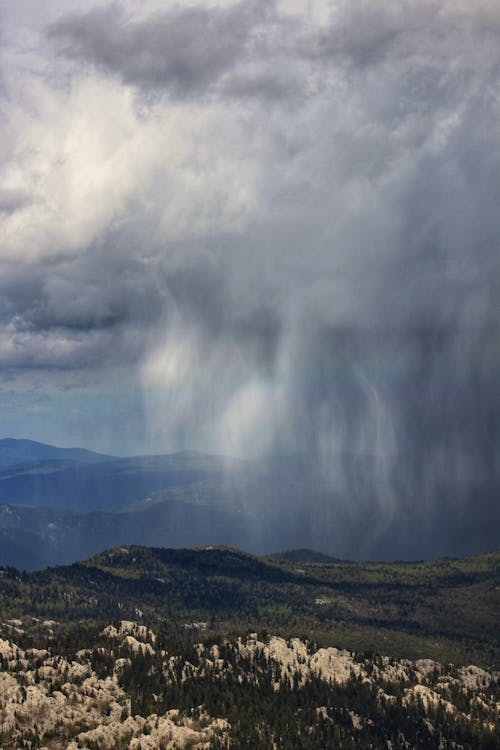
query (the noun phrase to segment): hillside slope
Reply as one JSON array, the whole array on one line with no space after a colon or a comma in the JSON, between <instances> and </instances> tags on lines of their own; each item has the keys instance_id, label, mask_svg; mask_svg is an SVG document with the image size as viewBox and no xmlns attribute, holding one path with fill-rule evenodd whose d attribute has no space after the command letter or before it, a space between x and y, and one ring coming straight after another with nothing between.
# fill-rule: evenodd
<instances>
[{"instance_id":1,"label":"hillside slope","mask_svg":"<svg viewBox=\"0 0 500 750\"><path fill-rule=\"evenodd\" d=\"M325 747L424 750L495 750L500 741L497 711L499 695L498 653L498 553L460 560L440 560L410 564L292 562L254 556L229 548L168 549L125 546L103 552L84 562L23 575L13 568L0 569L0 739L5 750L20 748L121 750L209 750L315 750Z\"/></svg>"},{"instance_id":2,"label":"hillside slope","mask_svg":"<svg viewBox=\"0 0 500 750\"><path fill-rule=\"evenodd\" d=\"M320 643L411 658L430 658L457 663L471 662L490 667L497 665L500 651L497 617L500 600L498 575L499 553L460 560L440 560L413 564L311 563L296 564L260 558L227 548L169 549L124 546L102 553L83 563L26 574L5 568L0 578L0 612L2 621L32 616L64 623L136 618L140 610L144 623L152 626L168 621L174 633L184 630L187 623L204 622L209 633L266 629L288 637L306 634Z\"/></svg>"}]
</instances>

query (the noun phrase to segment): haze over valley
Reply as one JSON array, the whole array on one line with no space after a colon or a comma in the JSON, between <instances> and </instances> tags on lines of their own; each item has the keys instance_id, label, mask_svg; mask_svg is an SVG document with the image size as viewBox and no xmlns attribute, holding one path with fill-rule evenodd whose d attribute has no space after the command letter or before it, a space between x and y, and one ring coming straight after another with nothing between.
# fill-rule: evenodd
<instances>
[{"instance_id":1,"label":"haze over valley","mask_svg":"<svg viewBox=\"0 0 500 750\"><path fill-rule=\"evenodd\" d=\"M30 441L0 440L0 563L31 569L83 559L102 550L122 544L140 544L165 547L180 546L228 545L261 554L306 547L344 559L418 559L426 556L458 556L494 550L497 539L493 515L483 517L464 539L461 523L449 518L433 519L435 531L429 532L429 518L416 508L407 518L396 517L377 531L373 526L381 520L370 514L369 495L373 477L368 459L345 456L343 474L326 486L313 455L244 460L185 451L170 455L117 458L85 451L60 449ZM348 503L347 493L358 492L358 503L364 502L367 514L364 520L341 511Z\"/></svg>"}]
</instances>

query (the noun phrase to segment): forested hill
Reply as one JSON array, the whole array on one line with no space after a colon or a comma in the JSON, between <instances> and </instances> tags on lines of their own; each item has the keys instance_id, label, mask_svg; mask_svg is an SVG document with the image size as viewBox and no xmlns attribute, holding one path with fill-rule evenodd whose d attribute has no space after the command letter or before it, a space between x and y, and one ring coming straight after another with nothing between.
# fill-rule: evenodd
<instances>
[{"instance_id":1,"label":"forested hill","mask_svg":"<svg viewBox=\"0 0 500 750\"><path fill-rule=\"evenodd\" d=\"M431 658L458 663L473 662L493 668L500 654L497 621L500 592L498 586L499 553L454 560L440 560L416 563L298 563L254 556L229 548L167 549L129 546L112 549L81 563L24 574L12 568L0 569L0 623L20 618L25 634L37 629L36 620L56 620L60 629L71 623L138 618L150 627L166 620L173 631L184 631L190 623L202 623L206 632L258 631L267 630L286 636L305 635L319 643L409 658Z\"/></svg>"},{"instance_id":2,"label":"forested hill","mask_svg":"<svg viewBox=\"0 0 500 750\"><path fill-rule=\"evenodd\" d=\"M13 568L0 568L0 739L5 750L27 749L157 750L161 748L228 750L316 750L327 746L346 750L404 748L411 750L496 750L500 737L495 718L499 696L498 653L498 553L465 559L393 564L305 561L312 556L299 551L301 562L253 556L231 548L166 549L130 546L115 548L80 563L24 574Z\"/></svg>"}]
</instances>

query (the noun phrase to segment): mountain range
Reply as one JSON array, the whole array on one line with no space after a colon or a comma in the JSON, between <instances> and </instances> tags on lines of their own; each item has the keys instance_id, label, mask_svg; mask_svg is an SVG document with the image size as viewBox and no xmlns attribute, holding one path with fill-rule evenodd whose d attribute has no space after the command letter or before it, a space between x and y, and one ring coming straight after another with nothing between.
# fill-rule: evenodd
<instances>
[{"instance_id":1,"label":"mountain range","mask_svg":"<svg viewBox=\"0 0 500 750\"><path fill-rule=\"evenodd\" d=\"M338 558L369 559L414 559L490 552L498 547L498 530L493 518L477 512L477 524L470 524L464 536L460 514L451 514L446 506L431 513L417 502L396 512L381 501L374 460L369 457L344 456L342 474L326 482L317 458L308 455L271 457L249 460L184 451L166 455L115 457L77 448L59 448L28 440L0 439L0 563L27 569L74 562L116 545L179 546L226 545L246 549L257 554L305 548Z\"/></svg>"}]
</instances>

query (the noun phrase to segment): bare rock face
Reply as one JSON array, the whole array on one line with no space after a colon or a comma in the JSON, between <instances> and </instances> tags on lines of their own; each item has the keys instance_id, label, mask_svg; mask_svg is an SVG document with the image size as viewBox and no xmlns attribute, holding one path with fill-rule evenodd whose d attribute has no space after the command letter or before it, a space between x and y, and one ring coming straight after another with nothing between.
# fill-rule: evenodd
<instances>
[{"instance_id":1,"label":"bare rock face","mask_svg":"<svg viewBox=\"0 0 500 750\"><path fill-rule=\"evenodd\" d=\"M273 694L302 688L315 679L331 689L356 684L372 689L378 705L388 707L399 701L401 706L421 712L423 726L433 734L432 717L439 713L456 719L464 725L475 722L493 732L497 710L493 688L498 682L499 675L472 665L458 669L429 660L410 661L378 656L364 656L336 648L317 648L298 638L288 640L275 636L260 638L255 634L210 645L200 643L192 645L191 660L160 648L155 633L143 625L128 620L106 627L100 634L95 647L76 650L71 658L47 649L22 649L12 640L0 638L0 733L6 748L50 746L50 750L81 750L88 747L94 750L169 750L187 748L211 748L215 739L219 748L230 747L231 726L225 717L214 718L200 705L182 711L162 703L161 696L152 694L152 706L157 701L158 710L134 711L133 690L123 677L127 673L137 680L136 668L142 669L146 683L156 668L164 685L185 685L190 681L203 680L221 684L228 678L259 687L270 674ZM354 711L346 710L353 737L365 728L367 719ZM332 722L328 707L316 706L318 720Z\"/></svg>"},{"instance_id":2,"label":"bare rock face","mask_svg":"<svg viewBox=\"0 0 500 750\"><path fill-rule=\"evenodd\" d=\"M103 634L110 638L114 638L133 637L142 644L151 643L154 645L156 642L156 637L155 633L145 626L132 621L122 620L117 626L113 625L109 625L103 630Z\"/></svg>"},{"instance_id":3,"label":"bare rock face","mask_svg":"<svg viewBox=\"0 0 500 750\"><path fill-rule=\"evenodd\" d=\"M138 716L128 718L123 722L115 721L100 725L89 731L80 733L77 738L77 742L104 750L115 750L116 746L127 747L131 750L156 750L160 747L167 748L209 748L215 730L219 733L227 728L227 723L220 719L213 722L207 717L195 720L184 717L176 710L171 710L162 716L152 714L146 718Z\"/></svg>"},{"instance_id":4,"label":"bare rock face","mask_svg":"<svg viewBox=\"0 0 500 750\"><path fill-rule=\"evenodd\" d=\"M102 657L109 656L105 649L83 649L77 653L78 661L68 661L65 657L50 655L47 650L23 649L3 638L0 642L0 698L1 734L13 743L32 742L35 735L41 739L51 737L51 750L58 748L72 750L90 747L100 750L113 750L117 747L133 750L184 748L209 748L211 739L216 735L223 737L229 726L223 719L213 720L204 714L193 719L172 709L163 715L131 716L131 699L119 685L119 674L127 659L117 659L112 676L99 677L91 665L96 652ZM133 653L153 654L154 634L143 626L123 621L119 627L110 626L102 633L111 639L117 639Z\"/></svg>"}]
</instances>

